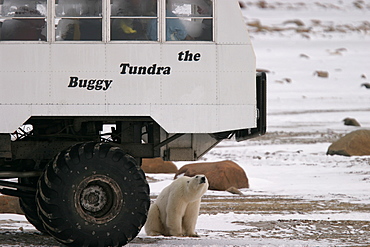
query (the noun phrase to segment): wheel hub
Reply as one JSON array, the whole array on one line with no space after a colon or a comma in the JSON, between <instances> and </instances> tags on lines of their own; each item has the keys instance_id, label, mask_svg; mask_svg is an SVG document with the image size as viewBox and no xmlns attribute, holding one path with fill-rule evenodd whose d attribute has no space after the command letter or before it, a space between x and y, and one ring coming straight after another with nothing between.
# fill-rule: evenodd
<instances>
[{"instance_id":1,"label":"wheel hub","mask_svg":"<svg viewBox=\"0 0 370 247\"><path fill-rule=\"evenodd\" d=\"M121 190L119 186L115 180L105 175L94 175L84 179L77 187L74 197L74 203L78 213L83 219L89 222L99 224L103 224L108 222L114 219L119 213L123 205L123 195Z\"/></svg>"},{"instance_id":2,"label":"wheel hub","mask_svg":"<svg viewBox=\"0 0 370 247\"><path fill-rule=\"evenodd\" d=\"M81 202L80 202L83 208L88 211L95 212L102 210L107 203L107 195L103 188L97 185L93 185L91 186L86 188L82 191L81 198Z\"/></svg>"}]
</instances>

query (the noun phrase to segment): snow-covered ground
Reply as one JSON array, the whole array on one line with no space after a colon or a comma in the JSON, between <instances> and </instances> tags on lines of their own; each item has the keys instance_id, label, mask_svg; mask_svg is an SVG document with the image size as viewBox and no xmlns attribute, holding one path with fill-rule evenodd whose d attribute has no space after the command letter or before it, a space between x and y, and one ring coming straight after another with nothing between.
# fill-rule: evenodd
<instances>
[{"instance_id":1,"label":"snow-covered ground","mask_svg":"<svg viewBox=\"0 0 370 247\"><path fill-rule=\"evenodd\" d=\"M149 237L142 231L130 246L225 246L370 246L370 156L355 157L327 156L326 152L331 142L343 135L360 128L370 128L370 90L360 85L370 81L370 1L348 0L308 0L304 1L294 0L269 1L246 0L242 11L248 24L257 59L257 68L268 70L268 134L263 137L239 143L231 140L223 142L203 157L202 161L233 160L246 170L251 188L242 190L245 196L233 195L226 192L207 191L196 229L201 238ZM0 230L23 231L33 229L22 216L0 215ZM153 175L159 182L150 183L151 191L154 196L173 180L173 175ZM356 118L362 127L345 126L342 121L346 117ZM221 201L218 212L210 211L208 207L216 197ZM234 202L244 204L243 210L225 209ZM328 78L318 77L316 71L328 72ZM179 168L185 162L177 162Z\"/></svg>"},{"instance_id":2,"label":"snow-covered ground","mask_svg":"<svg viewBox=\"0 0 370 247\"><path fill-rule=\"evenodd\" d=\"M251 187L242 191L247 198L245 202L260 197L297 199L300 203L311 205L321 203L322 207L302 212L297 208L286 206L289 210L262 212L257 208L257 212L221 212L217 214L208 214L203 211L198 220L197 229L201 236L201 240L176 240L165 238L158 243L164 246L174 244L186 246L210 245L217 246L349 246L370 246L370 157L355 157L327 156L326 152L331 143L342 135L358 129L358 127L345 126L342 120L348 116L358 120L363 128L370 128L370 90L360 85L370 81L370 1L363 1L301 1L295 0L273 1L268 0L265 8L261 8L261 1L245 1L247 7L243 9L257 57L257 68L269 71L268 76L268 137L238 143L226 140L204 156L202 161L217 161L227 159L233 160L244 168L249 178ZM157 194L166 185L171 182L172 176L163 175L156 177L164 181L151 184L152 193ZM216 192L208 191L206 196L231 197L227 192ZM328 73L328 78L317 77L315 71L324 71ZM294 222L299 221L300 225L281 226L279 222ZM263 28L257 29L253 23L258 23ZM327 202L342 206L334 207ZM138 235L145 239L145 233ZM176 163L180 167L185 163Z\"/></svg>"}]
</instances>

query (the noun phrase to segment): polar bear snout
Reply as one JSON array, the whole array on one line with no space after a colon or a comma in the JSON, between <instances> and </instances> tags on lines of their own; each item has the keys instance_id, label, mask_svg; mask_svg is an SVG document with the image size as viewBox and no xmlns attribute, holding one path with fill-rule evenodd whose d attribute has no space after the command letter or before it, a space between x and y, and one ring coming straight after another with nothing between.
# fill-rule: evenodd
<instances>
[{"instance_id":1,"label":"polar bear snout","mask_svg":"<svg viewBox=\"0 0 370 247\"><path fill-rule=\"evenodd\" d=\"M194 178L199 179L199 184L206 183L206 179L205 175L198 175Z\"/></svg>"}]
</instances>

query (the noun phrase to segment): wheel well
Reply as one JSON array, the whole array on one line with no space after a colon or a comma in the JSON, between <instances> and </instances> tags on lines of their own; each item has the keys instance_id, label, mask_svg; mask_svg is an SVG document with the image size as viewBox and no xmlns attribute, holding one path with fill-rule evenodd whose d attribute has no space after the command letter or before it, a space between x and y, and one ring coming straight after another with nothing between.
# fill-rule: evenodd
<instances>
[{"instance_id":1,"label":"wheel well","mask_svg":"<svg viewBox=\"0 0 370 247\"><path fill-rule=\"evenodd\" d=\"M112 143L119 146L125 150L140 161L141 158L160 157L160 127L154 120L149 117L52 117L30 117L18 130L11 134L10 139L8 135L1 135L4 140L7 138L12 140L4 143L0 148L8 151L5 156L1 156L2 153L0 149L0 170L6 170L19 171L26 170L41 169L60 151L77 143L94 141L95 142ZM28 162L19 162L20 160Z\"/></svg>"}]
</instances>

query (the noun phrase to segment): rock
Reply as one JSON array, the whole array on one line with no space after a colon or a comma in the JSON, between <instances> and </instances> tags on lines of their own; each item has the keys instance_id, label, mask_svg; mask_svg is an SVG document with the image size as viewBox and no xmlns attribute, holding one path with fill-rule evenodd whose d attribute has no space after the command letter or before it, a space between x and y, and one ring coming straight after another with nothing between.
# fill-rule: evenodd
<instances>
[{"instance_id":1,"label":"rock","mask_svg":"<svg viewBox=\"0 0 370 247\"><path fill-rule=\"evenodd\" d=\"M226 190L226 191L233 194L244 195L240 190L234 187L231 187Z\"/></svg>"},{"instance_id":2,"label":"rock","mask_svg":"<svg viewBox=\"0 0 370 247\"><path fill-rule=\"evenodd\" d=\"M329 73L326 71L316 71L315 70L314 75L318 75L316 76L323 78L328 78L329 77Z\"/></svg>"},{"instance_id":3,"label":"rock","mask_svg":"<svg viewBox=\"0 0 370 247\"><path fill-rule=\"evenodd\" d=\"M307 34L301 33L301 35L303 38L310 39L310 36Z\"/></svg>"},{"instance_id":4,"label":"rock","mask_svg":"<svg viewBox=\"0 0 370 247\"><path fill-rule=\"evenodd\" d=\"M299 57L302 58L309 59L310 57L308 55L304 54L300 54Z\"/></svg>"},{"instance_id":5,"label":"rock","mask_svg":"<svg viewBox=\"0 0 370 247\"><path fill-rule=\"evenodd\" d=\"M268 5L266 1L262 0L258 1L256 4L258 7L263 9L268 8Z\"/></svg>"},{"instance_id":6,"label":"rock","mask_svg":"<svg viewBox=\"0 0 370 247\"><path fill-rule=\"evenodd\" d=\"M288 83L291 83L292 81L292 79L290 78L283 78L282 80Z\"/></svg>"},{"instance_id":7,"label":"rock","mask_svg":"<svg viewBox=\"0 0 370 247\"><path fill-rule=\"evenodd\" d=\"M260 32L266 29L266 27L262 25L260 21L258 20L254 20L249 22L246 24L250 27L252 27L256 29L256 32Z\"/></svg>"},{"instance_id":8,"label":"rock","mask_svg":"<svg viewBox=\"0 0 370 247\"><path fill-rule=\"evenodd\" d=\"M368 89L370 89L370 83L364 83L360 85L363 86Z\"/></svg>"},{"instance_id":9,"label":"rock","mask_svg":"<svg viewBox=\"0 0 370 247\"><path fill-rule=\"evenodd\" d=\"M236 189L245 188L249 188L249 182L245 172L239 165L234 162L229 160L217 162L198 163L190 164L184 166L180 168L178 172L176 173L175 178L181 174L192 177L198 174L203 174L207 177L209 184L209 189L223 191L227 190L231 187L235 187Z\"/></svg>"},{"instance_id":10,"label":"rock","mask_svg":"<svg viewBox=\"0 0 370 247\"><path fill-rule=\"evenodd\" d=\"M314 19L312 20L311 21L313 26L321 26L322 25L322 21L320 20Z\"/></svg>"},{"instance_id":11,"label":"rock","mask_svg":"<svg viewBox=\"0 0 370 247\"><path fill-rule=\"evenodd\" d=\"M343 47L342 48L338 48L334 51L339 52L343 52L347 51L347 49Z\"/></svg>"},{"instance_id":12,"label":"rock","mask_svg":"<svg viewBox=\"0 0 370 247\"><path fill-rule=\"evenodd\" d=\"M283 22L284 25L293 24L294 24L301 27L305 25L306 24L302 23L304 22L298 19L293 19L295 20L288 20Z\"/></svg>"},{"instance_id":13,"label":"rock","mask_svg":"<svg viewBox=\"0 0 370 247\"><path fill-rule=\"evenodd\" d=\"M0 195L0 213L4 213L19 214L24 215L24 213L21 208L19 204L19 200L18 197L8 196L4 195Z\"/></svg>"},{"instance_id":14,"label":"rock","mask_svg":"<svg viewBox=\"0 0 370 247\"><path fill-rule=\"evenodd\" d=\"M370 155L370 130L357 130L346 135L330 145L327 152L328 155L334 155L355 156L361 156Z\"/></svg>"},{"instance_id":15,"label":"rock","mask_svg":"<svg viewBox=\"0 0 370 247\"><path fill-rule=\"evenodd\" d=\"M345 52L348 50L345 48L337 48L337 49L333 51L329 50L326 51L331 55L343 55L343 52Z\"/></svg>"},{"instance_id":16,"label":"rock","mask_svg":"<svg viewBox=\"0 0 370 247\"><path fill-rule=\"evenodd\" d=\"M239 1L239 5L241 9L243 9L247 8L246 4L243 2Z\"/></svg>"},{"instance_id":17,"label":"rock","mask_svg":"<svg viewBox=\"0 0 370 247\"><path fill-rule=\"evenodd\" d=\"M265 69L261 69L257 68L256 71L259 72L270 73L270 70Z\"/></svg>"},{"instance_id":18,"label":"rock","mask_svg":"<svg viewBox=\"0 0 370 247\"><path fill-rule=\"evenodd\" d=\"M361 126L357 120L353 118L345 118L344 120L343 118L344 125L353 126Z\"/></svg>"},{"instance_id":19,"label":"rock","mask_svg":"<svg viewBox=\"0 0 370 247\"><path fill-rule=\"evenodd\" d=\"M154 158L152 159L142 159L142 165L141 167L145 173L177 173L178 170L176 165L173 162L169 161L163 161L163 159L161 158Z\"/></svg>"},{"instance_id":20,"label":"rock","mask_svg":"<svg viewBox=\"0 0 370 247\"><path fill-rule=\"evenodd\" d=\"M276 83L284 84L286 82L287 83L291 83L292 81L292 79L288 78L284 78L281 80L275 80Z\"/></svg>"},{"instance_id":21,"label":"rock","mask_svg":"<svg viewBox=\"0 0 370 247\"><path fill-rule=\"evenodd\" d=\"M364 7L364 2L360 0L358 1L354 1L353 4L356 8L361 9L365 8Z\"/></svg>"},{"instance_id":22,"label":"rock","mask_svg":"<svg viewBox=\"0 0 370 247\"><path fill-rule=\"evenodd\" d=\"M300 28L296 28L295 31L298 33L310 33L311 29L312 28L306 28L298 27Z\"/></svg>"}]
</instances>

